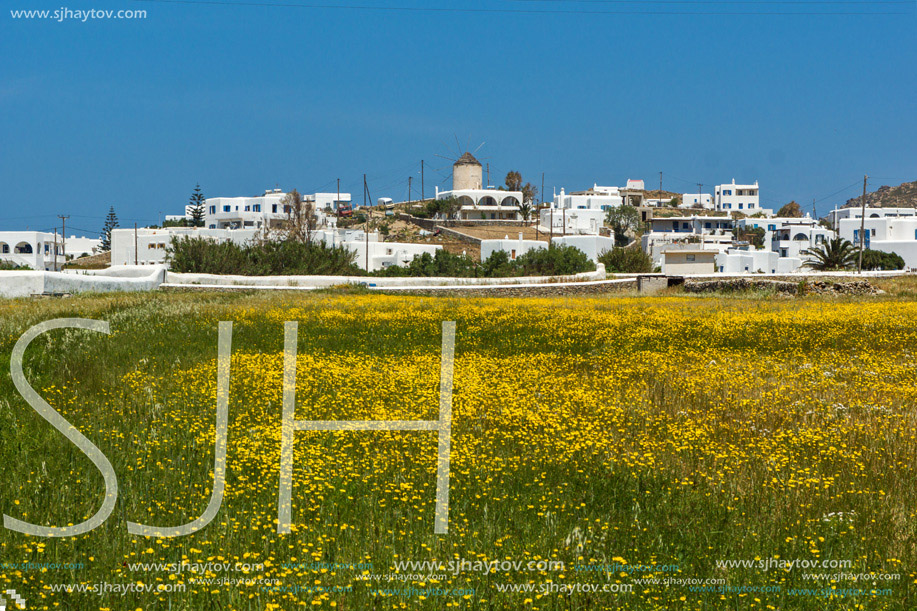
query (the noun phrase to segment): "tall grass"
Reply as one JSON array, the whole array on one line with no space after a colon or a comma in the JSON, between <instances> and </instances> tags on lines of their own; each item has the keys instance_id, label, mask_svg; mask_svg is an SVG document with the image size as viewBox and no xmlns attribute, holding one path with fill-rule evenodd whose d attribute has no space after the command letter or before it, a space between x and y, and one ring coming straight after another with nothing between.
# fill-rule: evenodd
<instances>
[{"instance_id":1,"label":"tall grass","mask_svg":"<svg viewBox=\"0 0 917 611\"><path fill-rule=\"evenodd\" d=\"M889 297L871 302L814 298L765 302L731 298L459 300L362 295L273 296L196 293L78 297L62 301L0 301L0 368L8 373L11 348L25 328L53 317L108 319L112 335L60 330L38 338L26 354L25 372L33 387L109 456L120 481L119 503L108 522L88 535L70 539L37 539L0 529L0 562L83 562L83 569L37 571L0 569L0 580L26 596L29 609L293 609L303 607L350 609L790 609L914 609L917 422L914 413L917 304ZM7 515L50 526L83 520L99 507L104 484L93 464L22 401L7 374L0 378L0 509ZM299 320L297 419L435 419L438 412L439 324L457 320L450 528L448 536L433 535L437 436L426 432L296 433L292 534L276 535L283 337L283 321ZM196 535L174 539L131 537L126 520L173 527L196 518L208 503L212 479L218 321L234 320L227 491L218 518ZM562 560L565 571L462 572L444 577L387 582L370 576L393 574L396 560ZM259 585L193 584L192 578L238 578L240 574L130 570L134 562L181 562L240 561L265 564L248 578L278 580L282 586L351 588L350 592L268 592ZM804 580L803 572L717 567L718 559L851 559L850 572L898 573L900 582ZM50 583L183 583L185 593L106 595L50 593ZM630 594L552 594L500 592L498 585L632 584ZM682 585L637 584L643 578L724 579L730 586L781 588L771 593L701 593ZM891 594L828 598L791 594L793 588L891 588ZM475 595L454 597L373 594L382 588L471 588ZM671 565L678 570L601 572L576 569L625 562L629 565ZM314 562L373 563L373 570L328 570L283 566Z\"/></svg>"}]
</instances>

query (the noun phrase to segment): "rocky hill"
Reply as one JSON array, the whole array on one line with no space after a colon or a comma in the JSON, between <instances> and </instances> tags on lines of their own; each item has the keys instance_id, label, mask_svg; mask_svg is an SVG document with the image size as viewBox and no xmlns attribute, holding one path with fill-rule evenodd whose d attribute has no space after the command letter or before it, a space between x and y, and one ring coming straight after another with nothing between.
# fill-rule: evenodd
<instances>
[{"instance_id":1,"label":"rocky hill","mask_svg":"<svg viewBox=\"0 0 917 611\"><path fill-rule=\"evenodd\" d=\"M876 191L871 193L867 193L866 199L868 207L913 207L917 208L917 181L902 184L895 187L887 186L882 186ZM843 208L858 207L862 206L862 195L854 198L849 199Z\"/></svg>"}]
</instances>

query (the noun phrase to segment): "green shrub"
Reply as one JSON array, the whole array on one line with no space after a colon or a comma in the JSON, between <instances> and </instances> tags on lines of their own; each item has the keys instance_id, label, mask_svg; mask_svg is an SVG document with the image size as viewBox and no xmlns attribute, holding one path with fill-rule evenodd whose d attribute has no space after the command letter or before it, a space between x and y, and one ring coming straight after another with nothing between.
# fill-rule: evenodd
<instances>
[{"instance_id":1,"label":"green shrub","mask_svg":"<svg viewBox=\"0 0 917 611\"><path fill-rule=\"evenodd\" d=\"M24 271L31 270L31 267L24 265L19 265L14 263L10 261L0 260L0 271Z\"/></svg>"},{"instance_id":2,"label":"green shrub","mask_svg":"<svg viewBox=\"0 0 917 611\"><path fill-rule=\"evenodd\" d=\"M546 248L540 248L531 250L516 258L514 263L519 269L521 273L516 275L568 275L596 270L596 266L584 252L573 246L563 245L558 246L553 244Z\"/></svg>"},{"instance_id":3,"label":"green shrub","mask_svg":"<svg viewBox=\"0 0 917 611\"><path fill-rule=\"evenodd\" d=\"M230 242L219 242L199 237L176 237L172 238L167 257L171 269L176 272L218 274L231 274L255 276L268 275L363 275L362 270L355 265L355 253L342 247L329 247L321 242L306 243L288 240L282 241L269 241L240 245Z\"/></svg>"},{"instance_id":4,"label":"green shrub","mask_svg":"<svg viewBox=\"0 0 917 611\"><path fill-rule=\"evenodd\" d=\"M596 266L583 252L572 246L551 246L547 248L540 248L532 250L512 260L506 251L500 250L494 252L479 265L466 255L455 255L439 249L434 256L427 253L417 256L406 266L393 266L374 272L375 276L392 277L506 277L536 275L569 275L587 271L594 271Z\"/></svg>"},{"instance_id":5,"label":"green shrub","mask_svg":"<svg viewBox=\"0 0 917 611\"><path fill-rule=\"evenodd\" d=\"M905 262L901 256L896 253L889 253L867 249L863 251L862 268L865 270L900 270L905 268Z\"/></svg>"},{"instance_id":6,"label":"green shrub","mask_svg":"<svg viewBox=\"0 0 917 611\"><path fill-rule=\"evenodd\" d=\"M611 250L603 252L599 257L599 261L605 265L607 272L614 273L652 273L654 268L652 258L641 249L637 248L616 247Z\"/></svg>"},{"instance_id":7,"label":"green shrub","mask_svg":"<svg viewBox=\"0 0 917 611\"><path fill-rule=\"evenodd\" d=\"M406 266L391 266L375 271L373 275L384 277L475 277L477 273L477 265L468 255L456 255L440 249L433 255L426 253L417 256Z\"/></svg>"}]
</instances>

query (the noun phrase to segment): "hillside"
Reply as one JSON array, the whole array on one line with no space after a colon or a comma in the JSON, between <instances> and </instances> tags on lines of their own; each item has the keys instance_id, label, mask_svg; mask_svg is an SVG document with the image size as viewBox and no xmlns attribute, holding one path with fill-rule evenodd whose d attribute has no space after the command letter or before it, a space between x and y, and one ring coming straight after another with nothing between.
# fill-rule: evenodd
<instances>
[{"instance_id":1,"label":"hillside","mask_svg":"<svg viewBox=\"0 0 917 611\"><path fill-rule=\"evenodd\" d=\"M867 193L866 199L868 207L913 207L917 208L917 181L902 184L895 187L886 186L882 186L876 191L871 193ZM862 196L849 199L842 208L859 207L862 205Z\"/></svg>"}]
</instances>

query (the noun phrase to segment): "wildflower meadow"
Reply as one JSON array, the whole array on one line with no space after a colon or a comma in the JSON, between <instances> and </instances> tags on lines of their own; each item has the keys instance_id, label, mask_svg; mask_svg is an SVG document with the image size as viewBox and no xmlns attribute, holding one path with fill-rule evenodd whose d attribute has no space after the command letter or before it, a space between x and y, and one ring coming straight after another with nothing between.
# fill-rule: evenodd
<instances>
[{"instance_id":1,"label":"wildflower meadow","mask_svg":"<svg viewBox=\"0 0 917 611\"><path fill-rule=\"evenodd\" d=\"M768 299L687 296L535 299L462 299L375 295L358 292L291 295L196 293L88 296L61 300L0 302L0 506L6 519L62 528L93 517L110 495L97 464L37 412L15 387L10 371L14 345L31 326L51 319L78 318L108 322L109 334L65 328L38 335L24 353L23 374L37 394L102 452L118 479L113 511L94 530L73 537L40 537L0 528L0 590L15 589L30 609L152 610L435 609L907 610L917 608L917 478L917 302L893 297ZM443 321L455 321L447 533L435 534L438 434L429 430L295 430L290 533L278 533L284 371L284 326L296 321L295 418L313 421L430 421L439 418ZM128 522L166 528L192 523L206 512L214 496L218 393L218 329L222 321L232 322L224 488L212 521L186 536L148 537L129 533Z\"/></svg>"}]
</instances>

